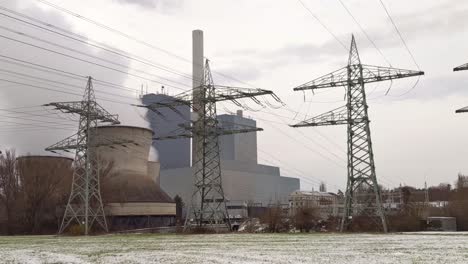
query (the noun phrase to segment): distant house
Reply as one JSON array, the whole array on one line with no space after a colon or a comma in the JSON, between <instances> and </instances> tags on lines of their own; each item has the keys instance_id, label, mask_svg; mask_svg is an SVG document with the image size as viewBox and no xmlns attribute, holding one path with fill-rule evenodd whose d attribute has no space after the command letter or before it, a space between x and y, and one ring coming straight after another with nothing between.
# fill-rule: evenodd
<instances>
[{"instance_id":1,"label":"distant house","mask_svg":"<svg viewBox=\"0 0 468 264\"><path fill-rule=\"evenodd\" d=\"M295 191L289 195L289 211L290 215L294 215L298 209L305 208L315 208L319 210L320 216L321 218L325 219L331 216L338 216L339 210L339 196L336 194L328 192L306 191Z\"/></svg>"}]
</instances>

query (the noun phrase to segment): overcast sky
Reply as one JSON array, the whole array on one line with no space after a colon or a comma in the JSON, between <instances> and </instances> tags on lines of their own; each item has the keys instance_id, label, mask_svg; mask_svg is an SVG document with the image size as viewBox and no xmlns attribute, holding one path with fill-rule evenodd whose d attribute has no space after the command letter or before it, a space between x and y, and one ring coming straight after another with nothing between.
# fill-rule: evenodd
<instances>
[{"instance_id":1,"label":"overcast sky","mask_svg":"<svg viewBox=\"0 0 468 264\"><path fill-rule=\"evenodd\" d=\"M320 180L326 181L330 189L344 188L346 180L346 126L296 129L285 126L344 105L344 88L336 88L314 94L293 92L294 87L346 65L348 52L295 0L210 0L83 0L77 1L49 0L53 3L151 44L161 49L151 48L54 9L35 0L2 0L0 5L142 57L181 73L191 74L191 30L202 29L205 35L205 56L211 60L212 70L242 81L238 82L218 74L213 75L215 83L220 84L272 89L287 105L284 109L244 113L254 118L265 131L258 134L260 163L280 166L284 176L301 177L302 189L311 189ZM386 0L386 4L421 69L427 73L412 90L417 78L393 81L389 95L384 96L391 83L367 86L372 135L378 181L388 187L404 184L419 186L444 182L453 183L458 173L468 173L468 154L467 143L468 115L455 115L454 110L468 105L468 72L453 73L452 68L468 62L466 26L468 22L468 2L451 0ZM140 76L146 76L146 80L45 51L0 37L0 55L17 58L138 89L143 85L150 92L158 91L163 83L172 95L182 91L177 88L190 89L190 79L114 55L110 53L23 25L1 15L0 35L16 39L131 72ZM36 82L0 70L0 81L1 111L0 148L15 147L21 153L42 153L42 149L77 131L75 121L63 119L37 106L48 102L78 100L80 96L55 92L19 84L12 81L60 90L66 89L64 85ZM377 0L342 0L394 67L417 69ZM372 45L337 0L302 0L342 42L349 46L352 32L356 36L362 62L366 64L388 66L387 62ZM103 106L120 115L123 124L145 126L144 111L128 105L137 102L136 94L95 84L98 99L107 98L121 103L101 101ZM84 87L85 80L72 80L0 61L0 69L20 72ZM106 59L114 65L58 48L50 44L15 33L11 29ZM238 110L234 105L225 103L218 106L219 113ZM80 94L82 90L72 87L70 91Z\"/></svg>"}]
</instances>

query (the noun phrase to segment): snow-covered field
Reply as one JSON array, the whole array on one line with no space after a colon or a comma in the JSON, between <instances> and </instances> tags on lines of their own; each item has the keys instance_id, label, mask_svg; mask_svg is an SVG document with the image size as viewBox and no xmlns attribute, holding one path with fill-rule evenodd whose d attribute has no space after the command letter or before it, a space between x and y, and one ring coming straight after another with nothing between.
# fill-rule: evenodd
<instances>
[{"instance_id":1,"label":"snow-covered field","mask_svg":"<svg viewBox=\"0 0 468 264\"><path fill-rule=\"evenodd\" d=\"M336 234L247 234L212 235L114 235L81 238L72 237L32 236L10 237L0 237L0 263L170 263L318 263L451 263L468 263L468 234L464 233L413 233L383 235L361 234L346 235Z\"/></svg>"}]
</instances>

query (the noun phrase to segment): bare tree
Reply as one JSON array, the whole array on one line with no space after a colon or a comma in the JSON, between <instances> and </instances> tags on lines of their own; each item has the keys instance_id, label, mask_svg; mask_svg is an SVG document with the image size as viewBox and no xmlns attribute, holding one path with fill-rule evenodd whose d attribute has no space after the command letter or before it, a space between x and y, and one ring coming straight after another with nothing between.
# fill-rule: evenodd
<instances>
[{"instance_id":1,"label":"bare tree","mask_svg":"<svg viewBox=\"0 0 468 264\"><path fill-rule=\"evenodd\" d=\"M318 222L319 218L319 213L317 209L312 207L299 207L294 211L294 215L292 217L294 227L301 232L308 232L314 228Z\"/></svg>"},{"instance_id":2,"label":"bare tree","mask_svg":"<svg viewBox=\"0 0 468 264\"><path fill-rule=\"evenodd\" d=\"M281 205L277 204L268 208L267 209L265 213L260 217L260 221L261 223L266 225L267 227L267 231L270 232L276 233L284 231L284 230L288 229L288 223L284 212L282 208L281 209Z\"/></svg>"},{"instance_id":3,"label":"bare tree","mask_svg":"<svg viewBox=\"0 0 468 264\"><path fill-rule=\"evenodd\" d=\"M59 191L61 183L68 182L67 179L71 178L72 173L71 168L71 161L67 160L63 160L51 159L47 157L35 157L31 158L27 157L18 158L17 165L17 169L21 185L21 194L24 202L22 210L24 212L23 217L25 227L28 232L35 233L41 233L42 225L47 218L49 219L55 215L55 209L60 199L61 194Z\"/></svg>"},{"instance_id":4,"label":"bare tree","mask_svg":"<svg viewBox=\"0 0 468 264\"><path fill-rule=\"evenodd\" d=\"M13 234L13 223L15 223L17 211L15 209L17 204L19 203L20 183L16 170L16 156L14 150L7 150L4 154L0 154L0 202L3 206L5 210L6 214L6 230L7 234Z\"/></svg>"},{"instance_id":5,"label":"bare tree","mask_svg":"<svg viewBox=\"0 0 468 264\"><path fill-rule=\"evenodd\" d=\"M174 198L174 200L176 204L176 222L177 226L182 225L183 218L182 214L184 206L184 203L182 199L179 195L176 195Z\"/></svg>"}]
</instances>

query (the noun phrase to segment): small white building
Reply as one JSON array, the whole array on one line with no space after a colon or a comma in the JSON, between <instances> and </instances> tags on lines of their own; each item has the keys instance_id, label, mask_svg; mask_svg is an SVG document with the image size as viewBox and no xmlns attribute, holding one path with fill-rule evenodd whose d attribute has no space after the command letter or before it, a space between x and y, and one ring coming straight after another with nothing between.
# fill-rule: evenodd
<instances>
[{"instance_id":1,"label":"small white building","mask_svg":"<svg viewBox=\"0 0 468 264\"><path fill-rule=\"evenodd\" d=\"M339 210L339 200L337 195L333 193L326 192L308 191L301 191L299 190L294 192L289 195L289 211L290 215L294 215L299 208L315 208L319 210L320 216L322 219L326 219L331 216L338 216Z\"/></svg>"}]
</instances>

